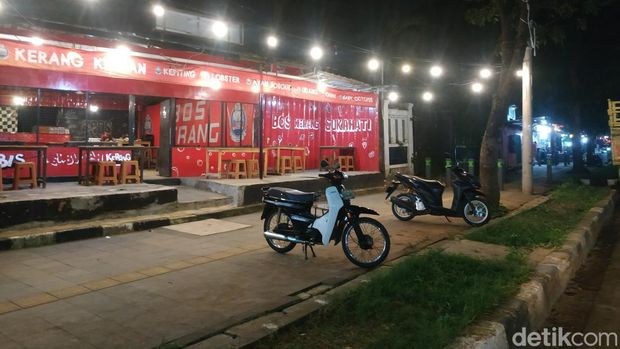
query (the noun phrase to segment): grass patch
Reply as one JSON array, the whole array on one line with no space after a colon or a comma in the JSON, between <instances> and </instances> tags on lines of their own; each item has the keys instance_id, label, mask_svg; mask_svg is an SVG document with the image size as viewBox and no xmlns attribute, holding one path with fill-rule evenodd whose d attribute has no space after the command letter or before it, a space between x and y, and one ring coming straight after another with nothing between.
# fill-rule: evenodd
<instances>
[{"instance_id":1,"label":"grass patch","mask_svg":"<svg viewBox=\"0 0 620 349\"><path fill-rule=\"evenodd\" d=\"M495 224L477 229L466 235L465 239L504 245L519 248L531 248L540 246L547 247L556 247L562 244L568 232L575 227L589 209L609 192L608 188L586 186L566 183L553 191L549 200L538 206Z\"/></svg>"},{"instance_id":2,"label":"grass patch","mask_svg":"<svg viewBox=\"0 0 620 349\"><path fill-rule=\"evenodd\" d=\"M364 285L337 297L324 309L306 321L259 343L258 348L380 348L442 348L450 343L461 333L463 329L480 315L515 293L521 283L527 279L529 270L522 256L514 254L502 261L490 260L479 260L466 257L441 254L435 251L411 257Z\"/></svg>"}]
</instances>

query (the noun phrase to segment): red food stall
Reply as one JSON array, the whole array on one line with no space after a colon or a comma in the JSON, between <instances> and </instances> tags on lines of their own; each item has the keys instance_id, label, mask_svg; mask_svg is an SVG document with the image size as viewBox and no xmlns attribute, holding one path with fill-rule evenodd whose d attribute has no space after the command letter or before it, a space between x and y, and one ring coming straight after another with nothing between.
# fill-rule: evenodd
<instances>
[{"instance_id":1,"label":"red food stall","mask_svg":"<svg viewBox=\"0 0 620 349\"><path fill-rule=\"evenodd\" d=\"M218 159L247 159L258 155L251 148L265 149L268 167L275 166L275 151L269 147L287 147L302 148L306 158L306 168L319 168L321 146L347 147L355 149L355 170L379 171L379 119L376 93L329 88L322 90L317 89L317 83L297 76L265 73L252 69L248 62L227 62L218 57L134 46L130 51L114 49L114 43L99 39L58 36L41 46L35 46L18 33L7 35L0 34L0 125L11 124L0 131L0 143L39 144L49 145L47 160L48 176L74 176L77 172L77 146L99 140L100 133L109 132L113 138L128 138L131 144L135 138L149 139L152 146L159 147L158 168L160 175L180 177L203 176L218 173ZM98 157L127 156L121 151L100 151ZM23 159L0 153L0 166L9 167L8 159Z\"/></svg>"}]
</instances>

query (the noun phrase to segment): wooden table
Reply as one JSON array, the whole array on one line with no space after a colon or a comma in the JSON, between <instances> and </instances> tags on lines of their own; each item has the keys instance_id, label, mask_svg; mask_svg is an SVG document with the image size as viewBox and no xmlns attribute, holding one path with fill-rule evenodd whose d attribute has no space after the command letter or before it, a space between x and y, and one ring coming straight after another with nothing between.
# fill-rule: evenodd
<instances>
[{"instance_id":1,"label":"wooden table","mask_svg":"<svg viewBox=\"0 0 620 349\"><path fill-rule=\"evenodd\" d=\"M342 151L346 151L350 152L352 156L355 156L355 149L354 147L344 146L320 146L319 149L319 158L322 159L321 153L326 150L331 150L332 154L330 166L332 166L335 161L336 161L336 157L341 155ZM339 155L334 155L337 151Z\"/></svg>"},{"instance_id":2,"label":"wooden table","mask_svg":"<svg viewBox=\"0 0 620 349\"><path fill-rule=\"evenodd\" d=\"M37 162L36 166L37 176L37 184L41 181L42 188L45 188L47 179L46 173L47 161L47 146L40 146L18 145L0 145L0 150L13 151L37 151Z\"/></svg>"},{"instance_id":3,"label":"wooden table","mask_svg":"<svg viewBox=\"0 0 620 349\"><path fill-rule=\"evenodd\" d=\"M269 150L276 150L277 154L276 155L276 162L275 173L280 174L280 161L281 151L290 151L292 157L294 152L297 151L301 151L302 153L302 164L304 169L306 168L305 163L306 163L306 159L305 148L301 147L287 147L277 146L275 147L267 147L264 149Z\"/></svg>"},{"instance_id":4,"label":"wooden table","mask_svg":"<svg viewBox=\"0 0 620 349\"><path fill-rule=\"evenodd\" d=\"M260 154L260 148L247 148L243 147L235 148L224 147L220 148L215 148L207 147L207 156L206 161L207 167L207 175L208 177L209 161L209 152L218 152L218 165L217 170L218 178L222 178L222 153L244 153ZM263 149L264 166L263 167L263 176L267 176L267 154L266 149ZM251 158L254 159L254 154ZM243 159L242 157L237 159Z\"/></svg>"},{"instance_id":5,"label":"wooden table","mask_svg":"<svg viewBox=\"0 0 620 349\"><path fill-rule=\"evenodd\" d=\"M140 169L140 182L144 181L143 180L143 173L144 169L143 162L143 157L142 153L149 147L137 146L79 146L78 157L78 182L86 185L90 185L90 180L88 172L90 168L90 162L91 164L90 155L90 151L112 150L125 151L130 151L131 156L131 160L134 160L134 152L137 151L139 155L138 154L138 158ZM82 174L82 166L83 152L86 151L86 172L84 176Z\"/></svg>"}]
</instances>

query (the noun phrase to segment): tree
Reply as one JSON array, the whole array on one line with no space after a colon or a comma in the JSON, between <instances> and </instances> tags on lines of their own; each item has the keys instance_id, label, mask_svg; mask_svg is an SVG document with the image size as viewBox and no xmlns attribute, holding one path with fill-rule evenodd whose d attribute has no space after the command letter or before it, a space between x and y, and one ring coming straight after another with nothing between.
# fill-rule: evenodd
<instances>
[{"instance_id":1,"label":"tree","mask_svg":"<svg viewBox=\"0 0 620 349\"><path fill-rule=\"evenodd\" d=\"M497 163L499 154L501 128L510 102L509 98L514 86L514 73L521 65L524 54L528 32L527 18L528 14L528 3L524 1L498 0L489 1L474 1L482 6L469 10L467 14L468 19L472 24L483 25L490 23L497 23L500 30L498 48L501 64L501 70L498 81L498 85L492 98L490 111L483 137L480 150L480 180L486 194L491 207L499 207L500 194Z\"/></svg>"},{"instance_id":2,"label":"tree","mask_svg":"<svg viewBox=\"0 0 620 349\"><path fill-rule=\"evenodd\" d=\"M502 68L497 87L492 99L492 103L480 150L480 179L492 207L498 207L500 197L498 179L497 163L499 152L500 132L509 102L509 98L515 86L513 73L521 66L529 34L530 4L528 0L470 0L477 5L468 11L467 18L469 22L477 25L498 24L500 31L498 42L498 51ZM606 0L543 0L531 3L531 13L537 18L538 44L556 43L561 45L574 38L579 39L576 33L586 30L588 17L596 13L600 7L610 2ZM581 120L581 101L578 97L580 87L575 69L580 65L576 62L584 53L582 49L576 48L578 55L568 54L571 74L569 85L572 90L572 113L575 127L580 128ZM584 165L578 160L575 164L579 170ZM575 149L579 153L580 145L577 140Z\"/></svg>"}]
</instances>

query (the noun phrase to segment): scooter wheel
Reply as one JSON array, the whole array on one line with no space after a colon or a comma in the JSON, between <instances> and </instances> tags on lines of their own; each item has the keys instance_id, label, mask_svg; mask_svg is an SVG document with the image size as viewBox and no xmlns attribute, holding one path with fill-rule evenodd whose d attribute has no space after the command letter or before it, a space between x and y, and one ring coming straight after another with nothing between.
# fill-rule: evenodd
<instances>
[{"instance_id":1,"label":"scooter wheel","mask_svg":"<svg viewBox=\"0 0 620 349\"><path fill-rule=\"evenodd\" d=\"M281 218L284 221L278 222L278 216L277 212L272 212L264 221L264 231L273 232L278 225L285 224L292 226L292 221L288 215L282 214ZM279 253L283 254L293 250L297 243L287 241L265 238L269 246L274 250Z\"/></svg>"},{"instance_id":2,"label":"scooter wheel","mask_svg":"<svg viewBox=\"0 0 620 349\"><path fill-rule=\"evenodd\" d=\"M392 202L392 211L395 217L400 220L403 221L408 221L414 218L415 216L414 212L400 207ZM396 196L397 198L401 198L402 200L406 200L411 201L412 199L410 195L409 194L401 193Z\"/></svg>"},{"instance_id":3,"label":"scooter wheel","mask_svg":"<svg viewBox=\"0 0 620 349\"><path fill-rule=\"evenodd\" d=\"M490 221L490 214L488 206L485 200L480 197L477 197L472 200L466 204L463 210L463 217L466 223L470 225L475 227L479 227L484 225Z\"/></svg>"}]
</instances>

